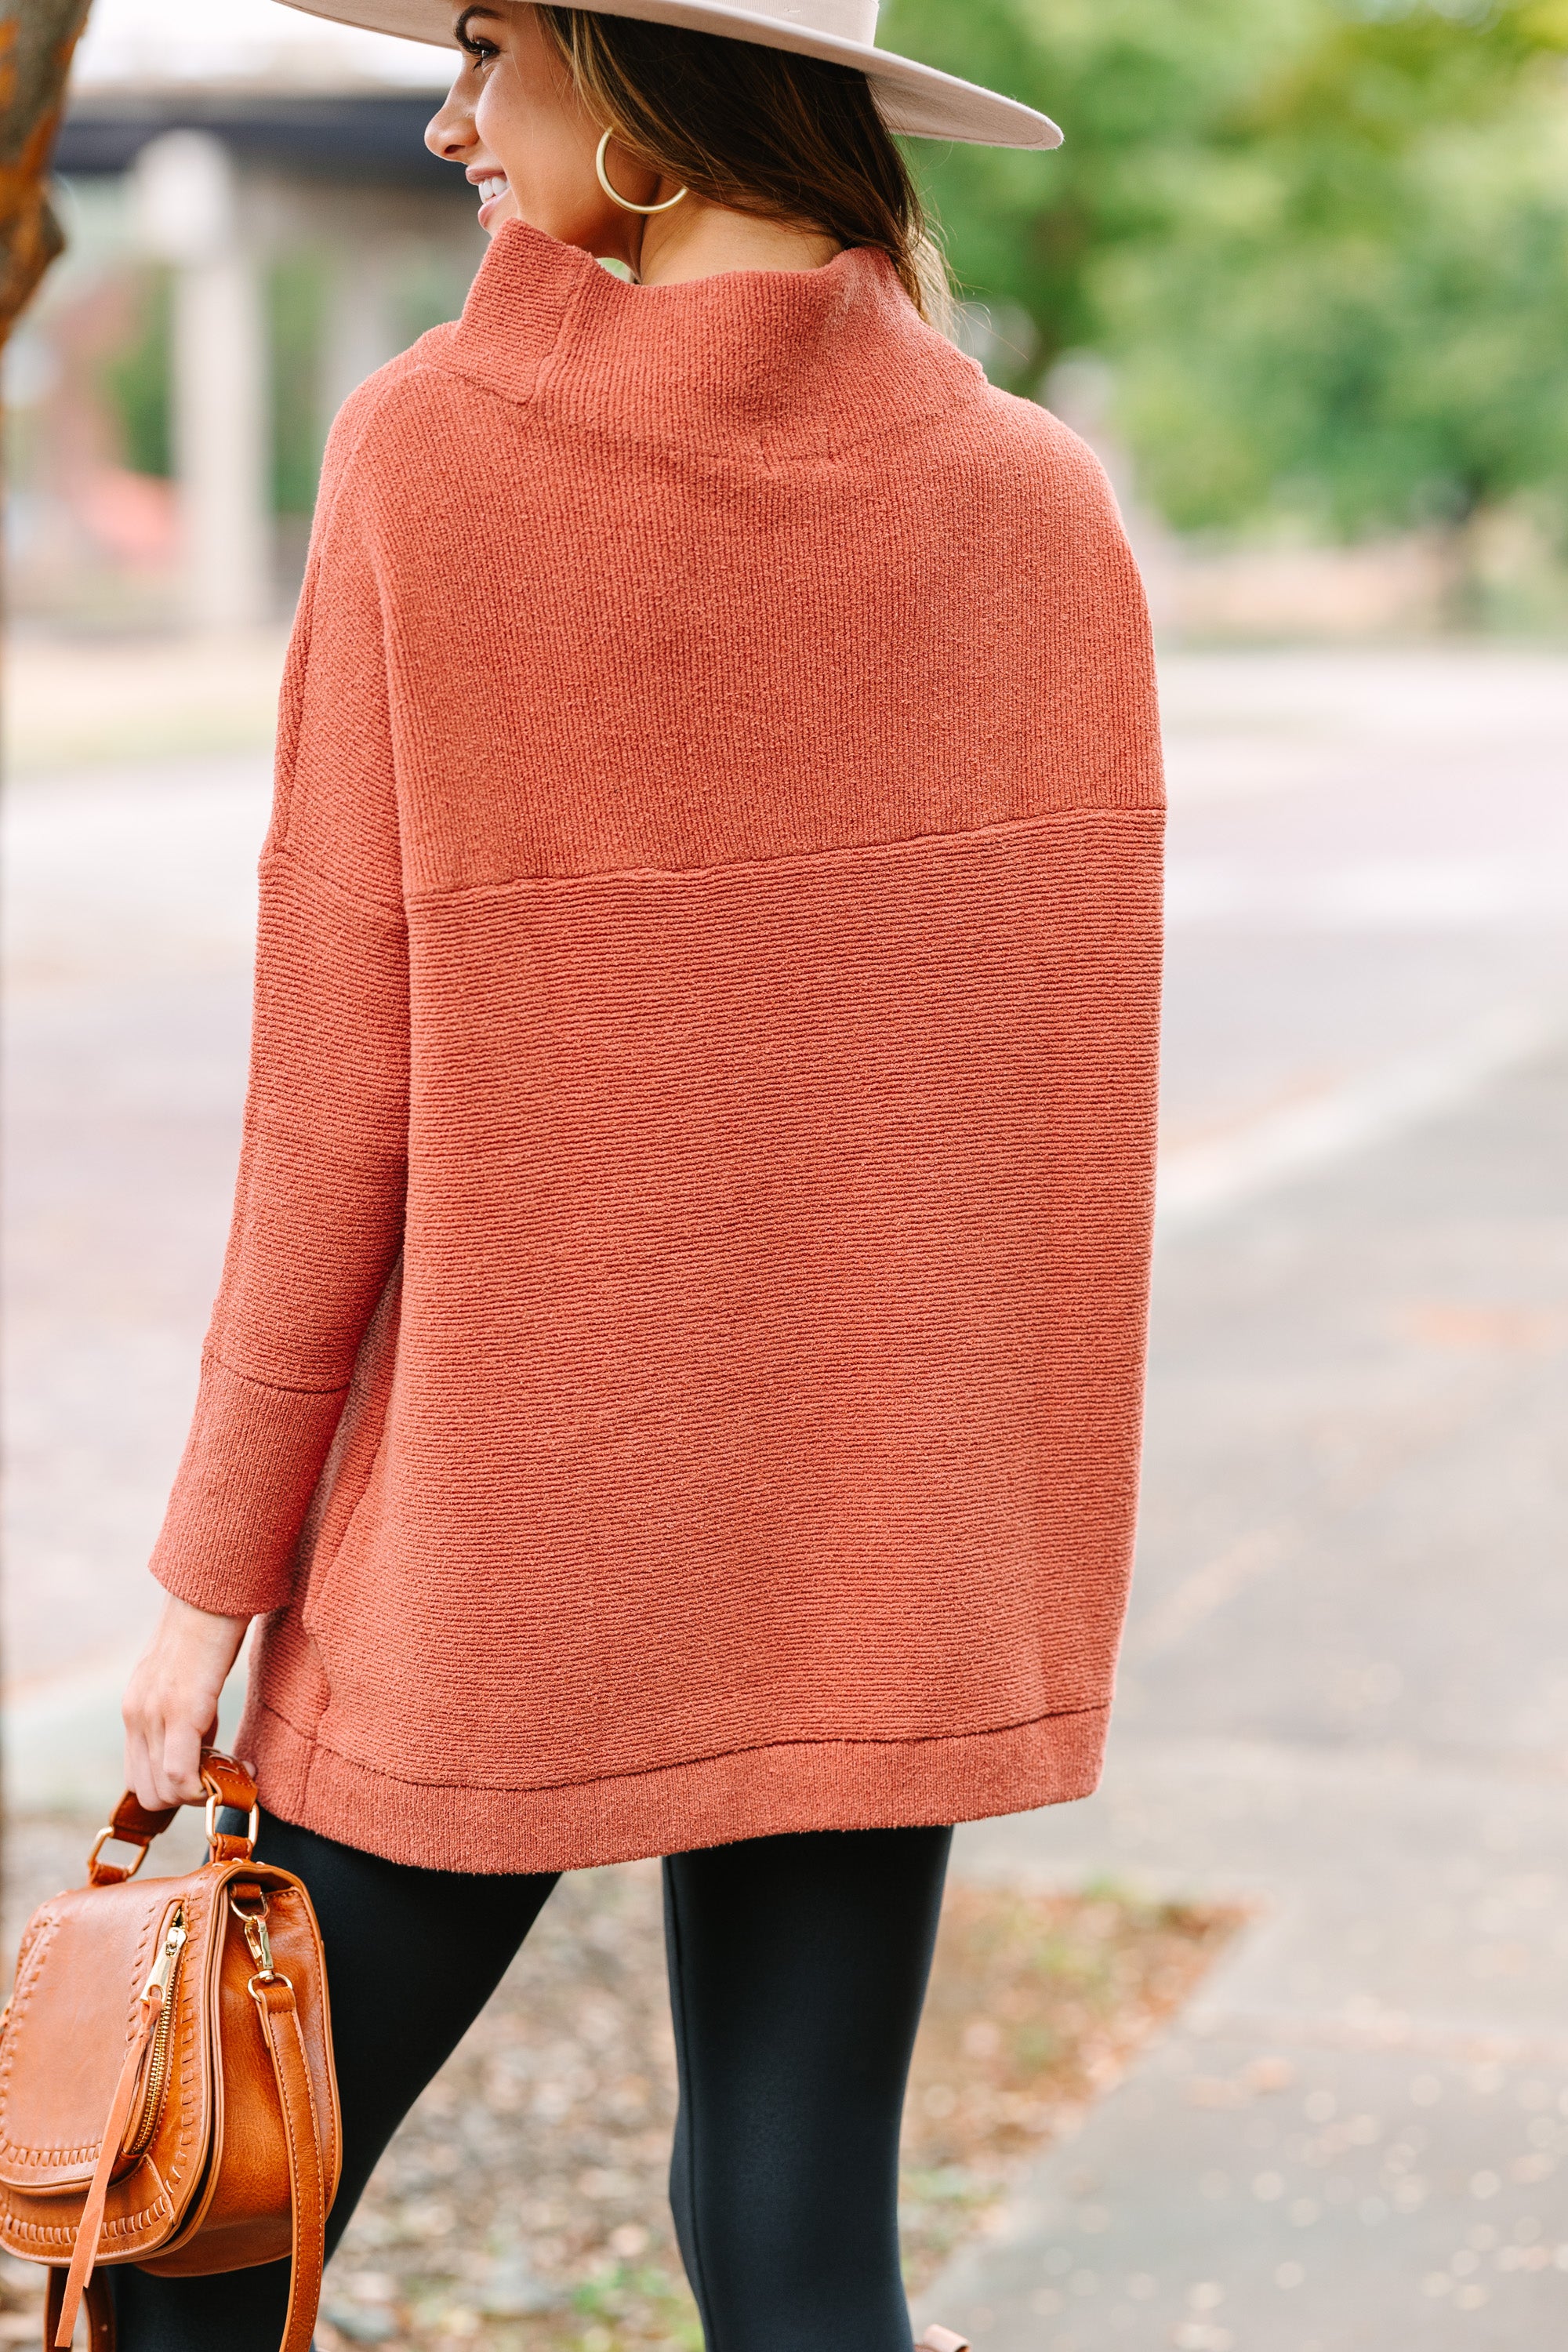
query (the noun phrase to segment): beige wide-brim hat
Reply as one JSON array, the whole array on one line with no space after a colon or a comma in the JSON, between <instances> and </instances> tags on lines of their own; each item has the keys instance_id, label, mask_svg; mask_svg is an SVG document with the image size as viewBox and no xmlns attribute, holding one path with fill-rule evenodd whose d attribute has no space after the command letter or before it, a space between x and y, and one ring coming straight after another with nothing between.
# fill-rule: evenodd
<instances>
[{"instance_id":1,"label":"beige wide-brim hat","mask_svg":"<svg viewBox=\"0 0 1568 2352\"><path fill-rule=\"evenodd\" d=\"M1047 149L1060 145L1063 134L1047 117L1013 100L875 47L877 0L800 0L775 12L735 0L576 0L576 4L608 14L737 38L837 63L866 72L885 122L895 131L923 137L1021 148ZM458 0L285 0L307 13L441 47L453 47Z\"/></svg>"}]
</instances>

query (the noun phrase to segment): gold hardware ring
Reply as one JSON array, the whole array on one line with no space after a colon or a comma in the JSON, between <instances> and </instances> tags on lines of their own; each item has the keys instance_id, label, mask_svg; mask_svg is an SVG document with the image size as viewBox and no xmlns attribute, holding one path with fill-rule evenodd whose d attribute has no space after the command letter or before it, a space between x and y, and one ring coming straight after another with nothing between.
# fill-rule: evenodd
<instances>
[{"instance_id":1,"label":"gold hardware ring","mask_svg":"<svg viewBox=\"0 0 1568 2352\"><path fill-rule=\"evenodd\" d=\"M90 1874L105 1844L113 1841L136 1847L136 1859L124 1873L124 1879L133 1878L145 1860L151 1841L139 1841L128 1833L120 1832L110 1823L99 1832L89 1856L88 1870Z\"/></svg>"},{"instance_id":2,"label":"gold hardware ring","mask_svg":"<svg viewBox=\"0 0 1568 2352\"><path fill-rule=\"evenodd\" d=\"M224 1810L235 1811L239 1809L226 1805L216 1790L208 1795L205 1814L205 1833L210 1848L216 1844L220 1835L228 1834L217 1832L215 1816L221 1804ZM247 1843L253 1849L258 1834L259 1823L259 1802L251 1806L246 1836Z\"/></svg>"}]
</instances>

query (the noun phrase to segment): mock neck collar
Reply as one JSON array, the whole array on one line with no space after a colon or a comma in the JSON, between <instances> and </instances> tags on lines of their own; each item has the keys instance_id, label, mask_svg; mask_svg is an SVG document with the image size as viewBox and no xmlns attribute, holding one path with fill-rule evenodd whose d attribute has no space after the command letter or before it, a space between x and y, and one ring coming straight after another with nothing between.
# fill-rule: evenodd
<instances>
[{"instance_id":1,"label":"mock neck collar","mask_svg":"<svg viewBox=\"0 0 1568 2352\"><path fill-rule=\"evenodd\" d=\"M773 457L832 452L853 437L975 398L985 391L984 373L920 319L886 257L868 247L846 248L820 268L796 271L740 270L668 285L637 286L616 278L583 250L513 220L497 232L477 274L449 349L457 365L505 394L565 409L587 425L700 442L760 436Z\"/></svg>"}]
</instances>

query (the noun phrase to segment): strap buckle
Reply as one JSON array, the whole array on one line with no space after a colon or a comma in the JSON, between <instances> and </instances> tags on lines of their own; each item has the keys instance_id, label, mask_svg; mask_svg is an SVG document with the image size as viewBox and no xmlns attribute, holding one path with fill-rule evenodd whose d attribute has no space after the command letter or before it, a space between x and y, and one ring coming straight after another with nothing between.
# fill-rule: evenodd
<instances>
[{"instance_id":1,"label":"strap buckle","mask_svg":"<svg viewBox=\"0 0 1568 2352\"><path fill-rule=\"evenodd\" d=\"M205 1833L208 1844L210 1860L249 1860L253 1853L259 1828L259 1803L253 1803L249 1811L247 1829L243 1840L217 1830L216 1816L218 1810L237 1811L240 1809L226 1804L217 1790L209 1792L205 1811ZM244 1853L236 1853L230 1850L244 1844ZM219 1847L226 1849L220 1855Z\"/></svg>"},{"instance_id":2,"label":"strap buckle","mask_svg":"<svg viewBox=\"0 0 1568 2352\"><path fill-rule=\"evenodd\" d=\"M98 1832L89 1856L87 1864L89 1885L126 1883L137 1874L149 1851L149 1841L136 1838L127 1832L118 1830L111 1822ZM99 1858L105 1844L111 1842L121 1843L135 1848L135 1858L127 1868L115 1864L100 1865Z\"/></svg>"}]
</instances>

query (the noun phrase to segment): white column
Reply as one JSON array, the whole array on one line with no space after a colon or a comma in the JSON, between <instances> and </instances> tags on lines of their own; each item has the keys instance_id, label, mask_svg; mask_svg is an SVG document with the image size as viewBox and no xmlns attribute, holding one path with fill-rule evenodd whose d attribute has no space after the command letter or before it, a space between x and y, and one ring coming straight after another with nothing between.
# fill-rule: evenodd
<instances>
[{"instance_id":1,"label":"white column","mask_svg":"<svg viewBox=\"0 0 1568 2352\"><path fill-rule=\"evenodd\" d=\"M174 445L183 531L186 606L191 625L209 630L239 627L268 618L272 606L268 352L261 260L244 237L233 163L221 142L203 132L172 131L151 144L138 159L136 199L144 245L174 266Z\"/></svg>"},{"instance_id":2,"label":"white column","mask_svg":"<svg viewBox=\"0 0 1568 2352\"><path fill-rule=\"evenodd\" d=\"M395 314L395 252L384 238L375 238L373 233L353 249L339 249L332 257L321 364L321 397L323 426L329 425L344 400L370 374L397 354L404 345Z\"/></svg>"}]
</instances>

